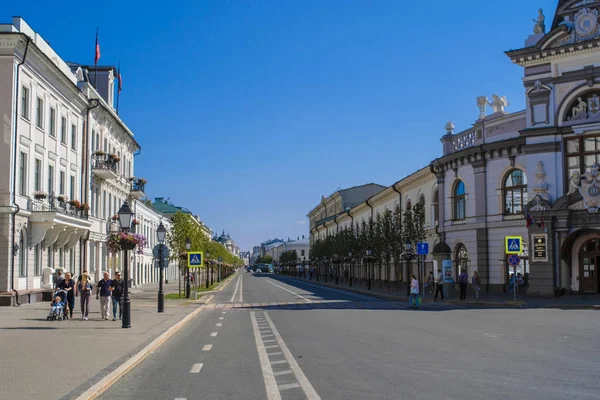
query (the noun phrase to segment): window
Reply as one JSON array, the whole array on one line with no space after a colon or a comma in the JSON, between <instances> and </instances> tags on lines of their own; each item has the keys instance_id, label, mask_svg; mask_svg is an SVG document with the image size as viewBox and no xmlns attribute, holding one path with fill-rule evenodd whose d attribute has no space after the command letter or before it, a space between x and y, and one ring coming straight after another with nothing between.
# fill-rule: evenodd
<instances>
[{"instance_id":1,"label":"window","mask_svg":"<svg viewBox=\"0 0 600 400\"><path fill-rule=\"evenodd\" d=\"M468 266L469 256L466 247L462 243L458 245L456 252L457 275L461 273L464 268L468 273Z\"/></svg>"},{"instance_id":2,"label":"window","mask_svg":"<svg viewBox=\"0 0 600 400\"><path fill-rule=\"evenodd\" d=\"M523 208L527 203L527 181L526 176L523 171L516 169L509 172L503 183L504 203L504 214L519 214L523 212Z\"/></svg>"},{"instance_id":3,"label":"window","mask_svg":"<svg viewBox=\"0 0 600 400\"><path fill-rule=\"evenodd\" d=\"M59 194L64 195L65 191L65 173L64 171L60 171L59 180Z\"/></svg>"},{"instance_id":4,"label":"window","mask_svg":"<svg viewBox=\"0 0 600 400\"><path fill-rule=\"evenodd\" d=\"M593 164L597 162L600 163L600 136L579 136L581 137L570 138L565 140L565 170L567 175L565 178L566 186L568 187L569 182L574 173L583 174L590 169Z\"/></svg>"},{"instance_id":5,"label":"window","mask_svg":"<svg viewBox=\"0 0 600 400\"><path fill-rule=\"evenodd\" d=\"M40 256L40 246L39 244L34 247L34 276L38 276L42 275L41 263Z\"/></svg>"},{"instance_id":6,"label":"window","mask_svg":"<svg viewBox=\"0 0 600 400\"><path fill-rule=\"evenodd\" d=\"M26 86L22 86L21 103L21 116L27 119L29 119L29 106L30 90Z\"/></svg>"},{"instance_id":7,"label":"window","mask_svg":"<svg viewBox=\"0 0 600 400\"><path fill-rule=\"evenodd\" d=\"M47 185L48 190L48 194L50 195L54 194L54 182L55 178L54 173L54 166L50 165L48 168L48 187Z\"/></svg>"},{"instance_id":8,"label":"window","mask_svg":"<svg viewBox=\"0 0 600 400\"><path fill-rule=\"evenodd\" d=\"M49 134L54 137L56 137L56 109L51 107L50 110L49 130Z\"/></svg>"},{"instance_id":9,"label":"window","mask_svg":"<svg viewBox=\"0 0 600 400\"><path fill-rule=\"evenodd\" d=\"M44 125L43 123L44 117L44 100L38 96L37 100L36 109L36 124L38 128L43 129Z\"/></svg>"},{"instance_id":10,"label":"window","mask_svg":"<svg viewBox=\"0 0 600 400\"><path fill-rule=\"evenodd\" d=\"M75 177L71 175L70 180L70 198L71 200L75 199L76 185Z\"/></svg>"},{"instance_id":11,"label":"window","mask_svg":"<svg viewBox=\"0 0 600 400\"><path fill-rule=\"evenodd\" d=\"M406 205L405 211L406 210L412 210L412 204L411 200L407 200Z\"/></svg>"},{"instance_id":12,"label":"window","mask_svg":"<svg viewBox=\"0 0 600 400\"><path fill-rule=\"evenodd\" d=\"M77 150L77 137L76 124L72 124L71 127L71 149L73 150Z\"/></svg>"},{"instance_id":13,"label":"window","mask_svg":"<svg viewBox=\"0 0 600 400\"><path fill-rule=\"evenodd\" d=\"M63 116L61 119L61 137L60 139L63 144L66 144L67 142L67 121L66 117Z\"/></svg>"},{"instance_id":14,"label":"window","mask_svg":"<svg viewBox=\"0 0 600 400\"><path fill-rule=\"evenodd\" d=\"M26 277L27 275L27 250L26 245L25 236L23 232L21 232L20 240L19 245L19 276L22 277Z\"/></svg>"},{"instance_id":15,"label":"window","mask_svg":"<svg viewBox=\"0 0 600 400\"><path fill-rule=\"evenodd\" d=\"M35 165L34 186L34 190L37 191L41 191L41 172L42 164L41 160L37 159L35 161Z\"/></svg>"},{"instance_id":16,"label":"window","mask_svg":"<svg viewBox=\"0 0 600 400\"><path fill-rule=\"evenodd\" d=\"M21 151L20 155L19 178L19 193L24 196L27 195L27 154Z\"/></svg>"},{"instance_id":17,"label":"window","mask_svg":"<svg viewBox=\"0 0 600 400\"><path fill-rule=\"evenodd\" d=\"M301 251L301 256L305 256L305 251L303 248Z\"/></svg>"},{"instance_id":18,"label":"window","mask_svg":"<svg viewBox=\"0 0 600 400\"><path fill-rule=\"evenodd\" d=\"M104 152L108 152L108 143L106 138L104 138Z\"/></svg>"},{"instance_id":19,"label":"window","mask_svg":"<svg viewBox=\"0 0 600 400\"><path fill-rule=\"evenodd\" d=\"M100 137L99 133L96 133L96 150L99 150L100 148Z\"/></svg>"},{"instance_id":20,"label":"window","mask_svg":"<svg viewBox=\"0 0 600 400\"><path fill-rule=\"evenodd\" d=\"M454 220L464 220L466 212L466 196L465 187L464 183L459 179L455 184L453 193L454 213Z\"/></svg>"}]
</instances>

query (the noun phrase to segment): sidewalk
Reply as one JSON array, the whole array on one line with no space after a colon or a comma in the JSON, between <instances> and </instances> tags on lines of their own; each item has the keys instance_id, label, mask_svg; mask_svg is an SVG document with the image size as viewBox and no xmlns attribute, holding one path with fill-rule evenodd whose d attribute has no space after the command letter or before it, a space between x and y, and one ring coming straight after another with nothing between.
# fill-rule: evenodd
<instances>
[{"instance_id":1,"label":"sidewalk","mask_svg":"<svg viewBox=\"0 0 600 400\"><path fill-rule=\"evenodd\" d=\"M33 303L19 307L4 307L0 308L0 394L2 398L38 400L75 398L142 349L183 318L203 304L203 299L193 303L183 298L179 300L165 300L165 313L157 314L157 284L131 290L131 329L121 329L121 321L102 320L100 316L100 303L95 297L91 298L89 321L82 321L80 313L79 298L76 298L74 319L65 321L45 321L50 307L48 302ZM165 284L165 294L178 292L178 283Z\"/></svg>"},{"instance_id":2,"label":"sidewalk","mask_svg":"<svg viewBox=\"0 0 600 400\"><path fill-rule=\"evenodd\" d=\"M524 294L517 294L517 302L513 302L513 294L501 293L490 293L480 292L480 299L475 299L472 292L468 293L467 300L461 301L457 289L445 299L444 303L451 304L487 307L530 308L588 309L593 309L600 310L600 296L596 295L569 295L558 297L529 296ZM382 281L381 288L378 281L372 284L372 289L368 290L365 283L362 284L356 283L351 287L346 283L339 282L336 286L334 277L333 283L330 279L325 283L321 278L319 281L283 275L278 275L284 278L307 282L320 285L385 299L400 301L408 301L405 284L400 283L400 290L391 282L389 290L386 283ZM433 302L433 294L425 293L424 302Z\"/></svg>"}]
</instances>

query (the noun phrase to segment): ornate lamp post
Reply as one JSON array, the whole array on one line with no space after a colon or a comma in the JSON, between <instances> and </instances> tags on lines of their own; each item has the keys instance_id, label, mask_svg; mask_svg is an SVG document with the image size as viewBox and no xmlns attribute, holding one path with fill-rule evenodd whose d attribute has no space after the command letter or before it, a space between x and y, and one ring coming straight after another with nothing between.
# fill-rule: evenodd
<instances>
[{"instance_id":1,"label":"ornate lamp post","mask_svg":"<svg viewBox=\"0 0 600 400\"><path fill-rule=\"evenodd\" d=\"M128 252L129 250L133 250L135 248L136 244L123 239L120 244L122 249L124 252L124 279L123 302L122 328L131 328L130 301L128 289L129 283ZM125 234L129 233L133 216L133 214L127 202L125 201L118 212L119 221L121 229Z\"/></svg>"},{"instance_id":2,"label":"ornate lamp post","mask_svg":"<svg viewBox=\"0 0 600 400\"><path fill-rule=\"evenodd\" d=\"M210 254L207 250L205 260L205 285L208 290L209 286L209 283L208 270L211 264L212 264L212 260L210 258Z\"/></svg>"},{"instance_id":3,"label":"ornate lamp post","mask_svg":"<svg viewBox=\"0 0 600 400\"><path fill-rule=\"evenodd\" d=\"M190 291L191 293L190 285L190 281L189 262L188 264L187 259L190 255L186 255L186 298L190 298ZM185 247L188 252L191 248L191 240L188 238L186 238L185 245Z\"/></svg>"},{"instance_id":4,"label":"ornate lamp post","mask_svg":"<svg viewBox=\"0 0 600 400\"><path fill-rule=\"evenodd\" d=\"M217 266L220 272L220 270L223 259L220 255L218 258L218 264ZM213 276L214 272L212 266L211 268L211 284L213 284Z\"/></svg>"},{"instance_id":5,"label":"ornate lamp post","mask_svg":"<svg viewBox=\"0 0 600 400\"><path fill-rule=\"evenodd\" d=\"M372 255L372 250L366 250L367 257L366 255L365 260L366 264L367 280L367 284L368 290L371 290L371 275L372 263L374 258Z\"/></svg>"},{"instance_id":6,"label":"ornate lamp post","mask_svg":"<svg viewBox=\"0 0 600 400\"><path fill-rule=\"evenodd\" d=\"M327 268L326 266L327 260L325 256L322 257L323 273L324 277L324 281L327 282Z\"/></svg>"},{"instance_id":7,"label":"ornate lamp post","mask_svg":"<svg viewBox=\"0 0 600 400\"><path fill-rule=\"evenodd\" d=\"M342 261L338 256L338 254L334 254L332 261L332 262L335 266L335 275L336 273L335 282L337 286L339 284L340 266L340 265Z\"/></svg>"},{"instance_id":8,"label":"ornate lamp post","mask_svg":"<svg viewBox=\"0 0 600 400\"><path fill-rule=\"evenodd\" d=\"M348 282L350 287L352 287L352 260L353 262L352 256L352 252L348 252L348 256L343 260L347 263L349 269L348 272Z\"/></svg>"},{"instance_id":9,"label":"ornate lamp post","mask_svg":"<svg viewBox=\"0 0 600 400\"><path fill-rule=\"evenodd\" d=\"M167 231L162 222L161 221L157 230L157 237L159 244L159 280L158 303L158 312L160 313L164 312L164 299L163 276L164 264L163 249Z\"/></svg>"},{"instance_id":10,"label":"ornate lamp post","mask_svg":"<svg viewBox=\"0 0 600 400\"><path fill-rule=\"evenodd\" d=\"M405 243L405 249L404 258L407 262L407 272L406 276L407 280L407 296L411 295L410 294L410 274L411 262L413 258L412 248L412 244L408 238L407 239Z\"/></svg>"}]
</instances>

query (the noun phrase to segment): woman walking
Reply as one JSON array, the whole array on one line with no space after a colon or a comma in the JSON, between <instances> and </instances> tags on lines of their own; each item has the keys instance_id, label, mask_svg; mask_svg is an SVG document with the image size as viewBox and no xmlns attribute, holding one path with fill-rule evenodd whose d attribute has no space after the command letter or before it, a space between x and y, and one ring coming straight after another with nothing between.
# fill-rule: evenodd
<instances>
[{"instance_id":1,"label":"woman walking","mask_svg":"<svg viewBox=\"0 0 600 400\"><path fill-rule=\"evenodd\" d=\"M70 272L67 272L64 279L59 283L60 290L65 290L67 293L66 300L68 307L65 307L64 311L64 315L67 316L67 312L69 313L69 317L72 318L73 316L73 312L75 301L75 283Z\"/></svg>"},{"instance_id":2,"label":"woman walking","mask_svg":"<svg viewBox=\"0 0 600 400\"><path fill-rule=\"evenodd\" d=\"M472 279L472 285L475 292L475 296L477 300L478 299L481 285L480 277L478 275L477 271L474 271L474 273Z\"/></svg>"},{"instance_id":3,"label":"woman walking","mask_svg":"<svg viewBox=\"0 0 600 400\"><path fill-rule=\"evenodd\" d=\"M80 295L80 303L82 315L82 320L88 320L89 308L89 302L91 294L92 286L89 279L89 275L86 273L84 273L81 278L78 288Z\"/></svg>"},{"instance_id":4,"label":"woman walking","mask_svg":"<svg viewBox=\"0 0 600 400\"><path fill-rule=\"evenodd\" d=\"M409 300L410 308L418 308L419 285L419 283L415 275L413 273L410 288L410 293Z\"/></svg>"}]
</instances>

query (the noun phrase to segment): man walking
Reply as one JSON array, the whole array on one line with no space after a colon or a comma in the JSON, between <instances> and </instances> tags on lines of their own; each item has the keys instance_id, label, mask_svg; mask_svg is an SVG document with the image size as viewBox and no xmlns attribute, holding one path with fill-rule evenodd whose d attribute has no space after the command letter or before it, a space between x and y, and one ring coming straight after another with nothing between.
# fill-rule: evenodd
<instances>
[{"instance_id":1,"label":"man walking","mask_svg":"<svg viewBox=\"0 0 600 400\"><path fill-rule=\"evenodd\" d=\"M122 317L122 305L121 301L123 290L123 281L121 278L120 272L116 272L115 279L113 279L110 287L112 301L113 315L113 321L115 321L117 317L117 304L119 307L119 319L123 318Z\"/></svg>"},{"instance_id":2,"label":"man walking","mask_svg":"<svg viewBox=\"0 0 600 400\"><path fill-rule=\"evenodd\" d=\"M436 287L435 291L434 300L437 300L438 294L438 293L441 294L441 298L443 301L444 297L444 286L443 275L441 269L438 269L437 276L436 274L435 281Z\"/></svg>"},{"instance_id":3,"label":"man walking","mask_svg":"<svg viewBox=\"0 0 600 400\"><path fill-rule=\"evenodd\" d=\"M466 300L467 289L469 277L465 269L462 269L462 273L459 276L460 296L460 300Z\"/></svg>"},{"instance_id":4,"label":"man walking","mask_svg":"<svg viewBox=\"0 0 600 400\"><path fill-rule=\"evenodd\" d=\"M101 316L103 320L108 320L110 312L109 309L111 294L110 288L112 284L112 282L109 278L108 272L103 272L103 278L98 282L97 289L97 299L100 298L101 312Z\"/></svg>"}]
</instances>

